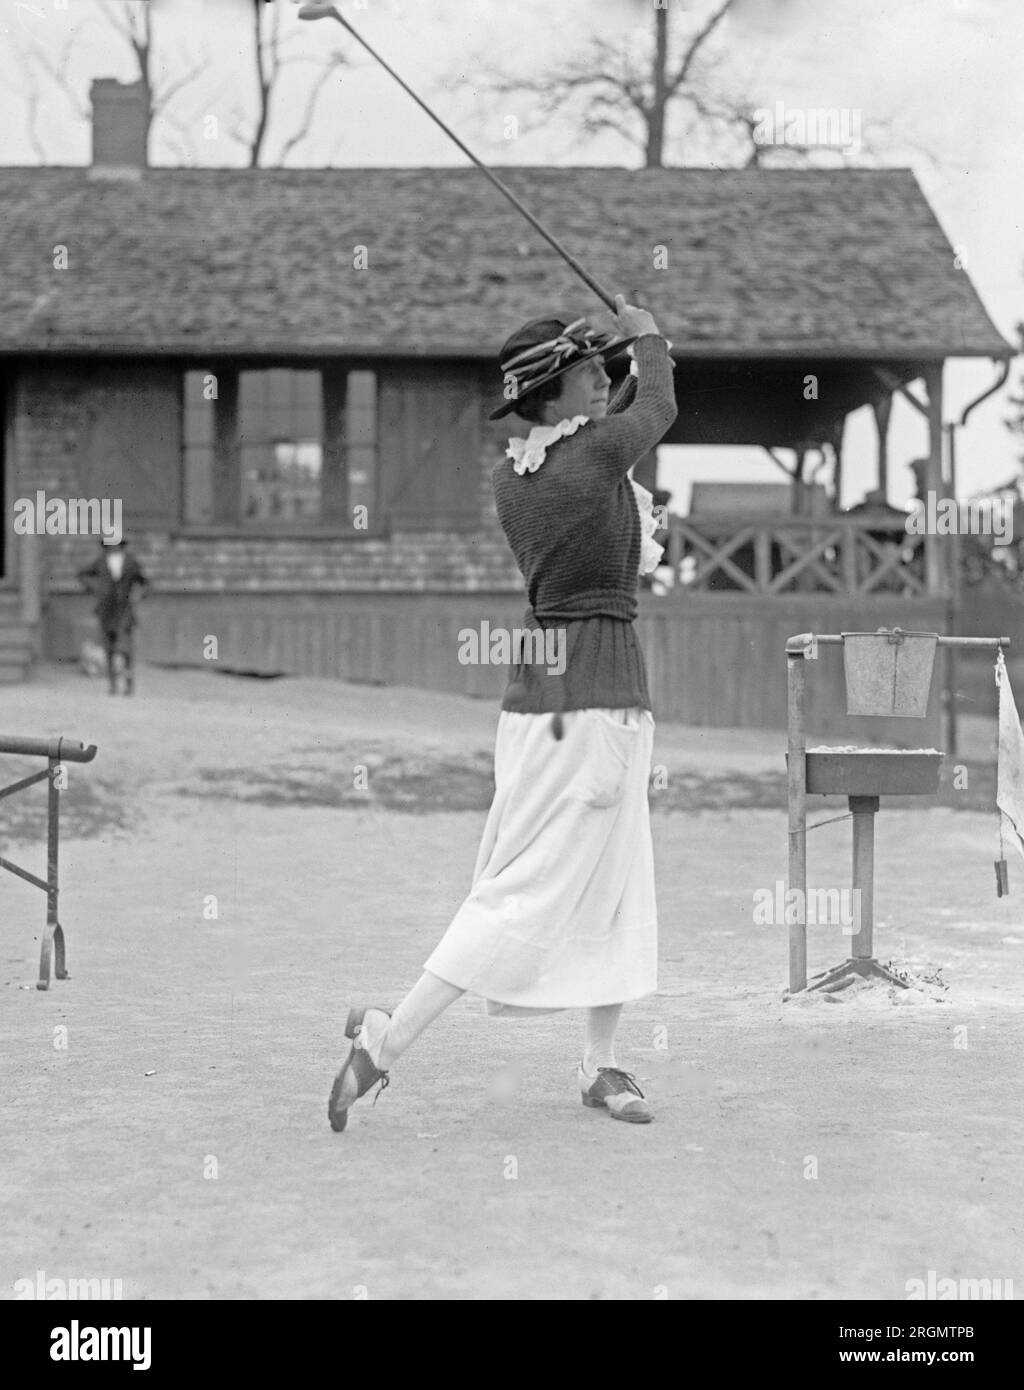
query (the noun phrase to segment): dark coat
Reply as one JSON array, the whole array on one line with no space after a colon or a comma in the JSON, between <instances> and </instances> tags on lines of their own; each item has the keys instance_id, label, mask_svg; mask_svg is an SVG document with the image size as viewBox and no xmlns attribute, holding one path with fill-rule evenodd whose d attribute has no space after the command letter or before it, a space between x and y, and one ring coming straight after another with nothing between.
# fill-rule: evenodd
<instances>
[{"instance_id":1,"label":"dark coat","mask_svg":"<svg viewBox=\"0 0 1024 1390\"><path fill-rule=\"evenodd\" d=\"M133 554L125 549L121 576L115 580L110 572L105 554L100 556L90 565L79 571L78 578L96 598L95 611L101 627L107 632L130 631L135 622L132 599L135 588L144 591L150 584Z\"/></svg>"}]
</instances>

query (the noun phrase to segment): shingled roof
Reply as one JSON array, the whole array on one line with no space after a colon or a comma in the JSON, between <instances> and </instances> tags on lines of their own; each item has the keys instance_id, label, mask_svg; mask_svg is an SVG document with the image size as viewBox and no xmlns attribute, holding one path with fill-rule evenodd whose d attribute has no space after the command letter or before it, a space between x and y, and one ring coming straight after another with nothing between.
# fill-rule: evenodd
<instances>
[{"instance_id":1,"label":"shingled roof","mask_svg":"<svg viewBox=\"0 0 1024 1390\"><path fill-rule=\"evenodd\" d=\"M475 169L469 168L286 170L152 169L135 181L96 178L86 168L0 168L0 352L210 353L492 356L516 324L554 309L591 314L596 300ZM606 284L653 308L679 356L936 358L1009 355L1014 350L997 332L910 170L734 171L590 167L502 169L508 184ZM56 245L68 247L68 269L53 269ZM368 269L353 268L357 246L367 247ZM668 265L655 269L656 247Z\"/></svg>"}]
</instances>

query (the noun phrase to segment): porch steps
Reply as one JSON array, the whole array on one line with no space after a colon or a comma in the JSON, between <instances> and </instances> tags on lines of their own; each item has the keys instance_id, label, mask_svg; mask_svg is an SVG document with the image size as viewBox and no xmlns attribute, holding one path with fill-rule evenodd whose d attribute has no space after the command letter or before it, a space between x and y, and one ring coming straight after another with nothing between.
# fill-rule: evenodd
<instances>
[{"instance_id":1,"label":"porch steps","mask_svg":"<svg viewBox=\"0 0 1024 1390\"><path fill-rule=\"evenodd\" d=\"M36 636L33 626L22 619L20 596L16 593L5 593L0 590L0 685L22 683L28 679L35 658Z\"/></svg>"}]
</instances>

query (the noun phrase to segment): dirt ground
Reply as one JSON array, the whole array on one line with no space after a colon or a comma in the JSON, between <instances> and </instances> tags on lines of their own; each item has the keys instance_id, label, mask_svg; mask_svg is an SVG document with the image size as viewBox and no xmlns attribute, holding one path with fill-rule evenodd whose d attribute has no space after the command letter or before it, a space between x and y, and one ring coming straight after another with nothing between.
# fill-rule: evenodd
<instances>
[{"instance_id":1,"label":"dirt ground","mask_svg":"<svg viewBox=\"0 0 1024 1390\"><path fill-rule=\"evenodd\" d=\"M656 1107L655 1124L634 1128L582 1107L574 1084L582 1024L578 1013L527 1021L486 1018L481 1001L464 997L400 1062L377 1106L360 1101L343 1136L331 1133L324 1112L349 1002L397 1003L467 890L488 799L494 704L422 692L143 668L137 698L116 700L69 668L45 667L29 686L0 689L0 725L8 734L65 734L100 746L94 764L70 767L62 819L61 888L71 979L35 990L43 894L7 873L0 877L0 1068L2 1075L0 1297L12 1298L19 1278L121 1278L127 1298L634 1299L905 1297L908 1279L1009 1278L1024 1292L1024 1105L1024 862L1010 860L1011 897L995 898L996 817L979 799L883 810L878 822L876 951L919 981L910 993L882 987L785 1001L786 928L753 924L753 893L785 879L784 735L659 727L655 752L667 785L652 792L661 928L660 991L625 1012L620 1054ZM41 874L44 790L0 802L1 853ZM812 883L847 883L850 823L836 822L811 835ZM811 972L845 958L849 939L825 926L810 931ZM990 756L991 727L969 730L978 767ZM32 767L3 757L5 784Z\"/></svg>"}]
</instances>

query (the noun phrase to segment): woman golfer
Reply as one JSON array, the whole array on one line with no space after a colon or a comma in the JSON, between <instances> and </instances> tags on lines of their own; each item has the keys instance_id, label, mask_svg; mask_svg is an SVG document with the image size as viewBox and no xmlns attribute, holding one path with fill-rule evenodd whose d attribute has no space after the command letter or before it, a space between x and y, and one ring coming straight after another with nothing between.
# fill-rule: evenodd
<instances>
[{"instance_id":1,"label":"woman golfer","mask_svg":"<svg viewBox=\"0 0 1024 1390\"><path fill-rule=\"evenodd\" d=\"M380 1007L353 1008L344 1031L351 1044L330 1093L328 1115L333 1130L344 1130L350 1106L376 1084L388 1085L390 1068L429 1024L466 990L484 996L489 1014L529 1014L579 1008L585 1011L585 1033L578 1082L584 1106L605 1108L614 1119L647 1124L653 1115L633 1076L616 1065L614 1039L623 1003L649 994L657 988L657 920L647 794L654 728L643 657L634 632L638 578L660 560L650 493L631 482L627 471L662 438L676 414L669 347L650 314L616 297L617 336L598 333L583 320L567 325L555 318L532 321L507 340L501 355L506 400L490 418L514 412L534 426L527 439L514 439L492 475L498 516L526 584L530 604L525 625L559 639L565 662L522 661L513 666L500 713L495 750L495 795L484 830L470 892L424 967L423 975L392 1014ZM634 358L631 374L610 405L605 360L628 349Z\"/></svg>"}]
</instances>

